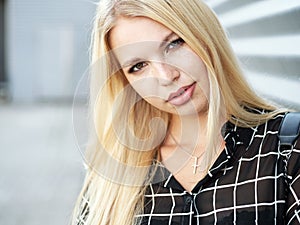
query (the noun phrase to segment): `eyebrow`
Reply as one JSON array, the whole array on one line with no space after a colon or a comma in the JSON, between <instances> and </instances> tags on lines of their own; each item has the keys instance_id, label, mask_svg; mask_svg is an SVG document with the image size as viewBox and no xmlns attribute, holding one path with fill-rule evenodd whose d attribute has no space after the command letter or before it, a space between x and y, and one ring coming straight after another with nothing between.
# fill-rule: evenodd
<instances>
[{"instance_id":1,"label":"eyebrow","mask_svg":"<svg viewBox=\"0 0 300 225\"><path fill-rule=\"evenodd\" d=\"M133 65L137 63L142 60L144 59L138 58L134 58L132 59L131 59L127 61L123 64L120 66L123 68L125 68L131 65Z\"/></svg>"},{"instance_id":2,"label":"eyebrow","mask_svg":"<svg viewBox=\"0 0 300 225\"><path fill-rule=\"evenodd\" d=\"M164 44L170 40L174 35L176 35L172 30L163 40L160 45L159 48L162 48Z\"/></svg>"},{"instance_id":3,"label":"eyebrow","mask_svg":"<svg viewBox=\"0 0 300 225\"><path fill-rule=\"evenodd\" d=\"M130 59L124 62L121 66L123 68L125 68L131 65L133 65L142 60L144 59L140 58L133 58L131 59ZM159 48L162 48L166 43L167 42L175 35L176 35L172 30L168 35L167 34L161 42L159 46Z\"/></svg>"}]
</instances>

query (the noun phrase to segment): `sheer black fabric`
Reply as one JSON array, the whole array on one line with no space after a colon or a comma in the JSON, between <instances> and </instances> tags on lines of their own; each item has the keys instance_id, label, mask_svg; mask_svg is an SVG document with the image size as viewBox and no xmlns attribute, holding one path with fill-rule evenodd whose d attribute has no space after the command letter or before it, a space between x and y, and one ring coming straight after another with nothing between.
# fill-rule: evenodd
<instances>
[{"instance_id":1,"label":"sheer black fabric","mask_svg":"<svg viewBox=\"0 0 300 225\"><path fill-rule=\"evenodd\" d=\"M241 128L227 122L225 135L226 147L210 170L208 175L196 185L189 194L171 174L164 182L149 185L145 199L145 211L136 217L142 217L142 224L157 225L205 225L216 224L225 225L234 224L241 225L300 224L300 139L297 140L289 157L287 170L285 170L285 154L280 153L277 134L283 115L278 116L264 124L251 128Z\"/></svg>"},{"instance_id":2,"label":"sheer black fabric","mask_svg":"<svg viewBox=\"0 0 300 225\"><path fill-rule=\"evenodd\" d=\"M189 194L170 173L163 182L150 184L146 189L144 213L136 216L142 219L142 225L259 225L300 225L300 136L292 149L285 152L280 152L277 134L283 115L278 115L277 117L261 125L251 128L243 128L235 126L229 122L223 127L226 129L224 137L227 145L214 164L205 178L200 181ZM81 212L77 219L78 225L85 225L89 212L89 200L83 197ZM284 162L288 159L287 164Z\"/></svg>"}]
</instances>

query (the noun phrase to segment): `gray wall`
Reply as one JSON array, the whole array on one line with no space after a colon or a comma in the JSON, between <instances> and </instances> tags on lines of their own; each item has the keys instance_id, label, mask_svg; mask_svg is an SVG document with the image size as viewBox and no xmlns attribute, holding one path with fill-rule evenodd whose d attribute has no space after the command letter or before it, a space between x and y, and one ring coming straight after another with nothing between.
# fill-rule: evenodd
<instances>
[{"instance_id":1,"label":"gray wall","mask_svg":"<svg viewBox=\"0 0 300 225\"><path fill-rule=\"evenodd\" d=\"M1 87L1 83L2 83L6 80L5 73L5 51L4 46L5 48L4 37L4 28L5 20L4 22L5 16L4 14L5 10L5 2L4 0L0 0L0 89Z\"/></svg>"},{"instance_id":2,"label":"gray wall","mask_svg":"<svg viewBox=\"0 0 300 225\"><path fill-rule=\"evenodd\" d=\"M29 0L7 0L7 59L9 83L10 91L14 101L22 101L29 102L41 100L62 99L71 99L78 81L88 67L88 56L89 38L91 27L91 22L94 14L95 6L92 1L84 0L55 0L51 1Z\"/></svg>"},{"instance_id":3,"label":"gray wall","mask_svg":"<svg viewBox=\"0 0 300 225\"><path fill-rule=\"evenodd\" d=\"M92 1L86 0L58 0L48 1L30 0L26 1L18 0L6 0L7 5L6 10L7 19L6 41L6 50L7 72L9 83L10 91L14 101L33 101L57 99L71 99L78 81L88 66L88 49L92 18L96 7ZM300 100L296 97L299 93L300 83L299 67L300 63L300 12L300 0L294 0L284 1L280 0L206 0L214 9L227 30L234 49L242 61L247 77L255 89L263 95L280 102L285 102L289 101L292 105L296 104L300 105Z\"/></svg>"},{"instance_id":4,"label":"gray wall","mask_svg":"<svg viewBox=\"0 0 300 225\"><path fill-rule=\"evenodd\" d=\"M255 89L263 96L292 107L296 105L300 106L300 42L300 0L294 0L285 1L279 0L266 0L262 1L256 0L207 0L206 2L212 6L219 17L222 23L226 28L233 47L240 59L242 63L246 76Z\"/></svg>"}]
</instances>

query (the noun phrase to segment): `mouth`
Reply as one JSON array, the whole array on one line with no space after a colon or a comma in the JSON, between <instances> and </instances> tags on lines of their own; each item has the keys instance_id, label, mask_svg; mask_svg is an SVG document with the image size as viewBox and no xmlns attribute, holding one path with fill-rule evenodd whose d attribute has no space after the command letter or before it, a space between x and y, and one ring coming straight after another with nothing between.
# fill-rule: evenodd
<instances>
[{"instance_id":1,"label":"mouth","mask_svg":"<svg viewBox=\"0 0 300 225\"><path fill-rule=\"evenodd\" d=\"M167 101L168 102L174 105L179 106L184 104L188 102L192 96L195 88L196 86L196 82L195 82L190 85L179 88L177 91L170 94Z\"/></svg>"}]
</instances>

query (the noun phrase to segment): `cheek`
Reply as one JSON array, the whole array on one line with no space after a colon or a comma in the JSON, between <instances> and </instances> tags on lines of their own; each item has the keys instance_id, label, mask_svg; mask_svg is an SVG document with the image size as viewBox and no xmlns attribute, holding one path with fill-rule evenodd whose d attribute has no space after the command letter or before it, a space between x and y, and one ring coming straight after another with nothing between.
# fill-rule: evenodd
<instances>
[{"instance_id":1,"label":"cheek","mask_svg":"<svg viewBox=\"0 0 300 225\"><path fill-rule=\"evenodd\" d=\"M207 77L207 70L205 65L201 58L190 49L188 48L183 48L171 57L169 58L168 63L174 66L187 75L196 81L203 81L208 78Z\"/></svg>"},{"instance_id":2,"label":"cheek","mask_svg":"<svg viewBox=\"0 0 300 225\"><path fill-rule=\"evenodd\" d=\"M199 87L205 96L208 97L209 92L210 88L208 74L207 69L204 63L201 58L191 51L187 56L186 59L189 59L185 61L187 63L181 63L181 67L184 73L188 75L190 77L195 81L196 81Z\"/></svg>"},{"instance_id":3,"label":"cheek","mask_svg":"<svg viewBox=\"0 0 300 225\"><path fill-rule=\"evenodd\" d=\"M163 108L163 100L161 98L155 97L147 97L145 98L144 98L147 102L153 106L162 110Z\"/></svg>"},{"instance_id":4,"label":"cheek","mask_svg":"<svg viewBox=\"0 0 300 225\"><path fill-rule=\"evenodd\" d=\"M127 79L135 91L146 101L151 105L159 109L160 110L165 111L170 113L174 113L173 107L167 107L165 103L166 103L165 99L166 97L162 95L163 90L159 89L159 84L157 83L157 79L153 78L144 78L128 77Z\"/></svg>"},{"instance_id":5,"label":"cheek","mask_svg":"<svg viewBox=\"0 0 300 225\"><path fill-rule=\"evenodd\" d=\"M126 76L129 83L133 88L142 98L146 99L153 98L158 99L162 99L163 97L159 92L158 87L157 80L153 78L147 77L139 77L132 75L134 76L128 75L130 76Z\"/></svg>"},{"instance_id":6,"label":"cheek","mask_svg":"<svg viewBox=\"0 0 300 225\"><path fill-rule=\"evenodd\" d=\"M175 107L171 105L166 104L166 101L161 98L155 97L148 97L144 99L146 100L144 101L146 101L151 105L156 108L162 111L173 114L177 114L177 112L176 107Z\"/></svg>"}]
</instances>

